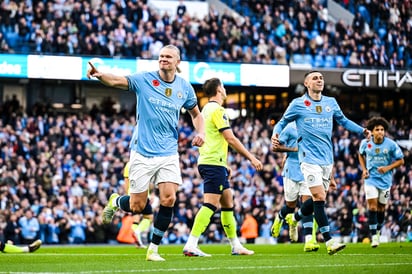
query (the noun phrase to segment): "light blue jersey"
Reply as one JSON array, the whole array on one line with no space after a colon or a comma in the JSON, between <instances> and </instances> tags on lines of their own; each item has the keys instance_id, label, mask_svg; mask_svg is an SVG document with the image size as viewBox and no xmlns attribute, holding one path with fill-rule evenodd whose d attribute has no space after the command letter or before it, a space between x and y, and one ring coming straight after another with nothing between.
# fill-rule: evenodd
<instances>
[{"instance_id":1,"label":"light blue jersey","mask_svg":"<svg viewBox=\"0 0 412 274\"><path fill-rule=\"evenodd\" d=\"M386 166L392 164L394 161L402 159L404 157L402 151L397 143L390 139L385 137L381 144L377 144L373 142L373 136L370 141L366 140L367 139L362 140L359 149L359 153L365 157L366 163L366 167L369 173L369 177L365 179L365 184L369 185L374 186L379 189L387 189L391 187L392 183L392 176L393 172L392 170L382 174L377 171L377 167Z\"/></svg>"},{"instance_id":2,"label":"light blue jersey","mask_svg":"<svg viewBox=\"0 0 412 274\"><path fill-rule=\"evenodd\" d=\"M287 152L287 156L284 167L282 172L282 176L290 179L296 182L300 182L304 180L303 175L301 171L298 156L298 152ZM291 122L283 129L279 136L279 140L284 146L292 148L297 146L297 140L298 138L296 124L295 122Z\"/></svg>"},{"instance_id":3,"label":"light blue jersey","mask_svg":"<svg viewBox=\"0 0 412 274\"><path fill-rule=\"evenodd\" d=\"M192 86L180 76L176 75L175 79L172 83L165 82L161 79L157 71L134 74L127 77L129 86L129 90L136 93L137 107L136 111L137 115L136 124L130 148L135 151L146 157L163 156L168 156L177 154L178 126L178 122L181 109L183 107L189 110L193 109L197 104L197 100L195 92Z\"/></svg>"},{"instance_id":4,"label":"light blue jersey","mask_svg":"<svg viewBox=\"0 0 412 274\"><path fill-rule=\"evenodd\" d=\"M303 96L294 99L287 108L281 119L274 127L273 134L279 134L285 128L287 124L293 121L296 122L298 137L298 147L299 161L316 165L329 165L333 164L333 152L332 139L333 122L335 121L351 132L363 133L363 128L347 118L343 113L338 104L335 98L322 95L321 99L318 101L311 99L306 92Z\"/></svg>"}]
</instances>

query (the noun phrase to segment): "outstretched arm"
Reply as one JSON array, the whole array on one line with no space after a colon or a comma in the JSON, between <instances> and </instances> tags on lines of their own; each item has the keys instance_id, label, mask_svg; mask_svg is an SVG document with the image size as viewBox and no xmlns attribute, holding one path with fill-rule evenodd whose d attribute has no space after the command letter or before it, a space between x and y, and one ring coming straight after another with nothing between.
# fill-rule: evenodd
<instances>
[{"instance_id":1,"label":"outstretched arm","mask_svg":"<svg viewBox=\"0 0 412 274\"><path fill-rule=\"evenodd\" d=\"M94 65L90 62L89 61L90 68L87 72L87 76L89 79L93 77L97 78L100 82L107 86L111 87L120 88L118 89L128 90L128 82L126 77L124 76L119 76L109 73L105 73L98 71Z\"/></svg>"}]
</instances>

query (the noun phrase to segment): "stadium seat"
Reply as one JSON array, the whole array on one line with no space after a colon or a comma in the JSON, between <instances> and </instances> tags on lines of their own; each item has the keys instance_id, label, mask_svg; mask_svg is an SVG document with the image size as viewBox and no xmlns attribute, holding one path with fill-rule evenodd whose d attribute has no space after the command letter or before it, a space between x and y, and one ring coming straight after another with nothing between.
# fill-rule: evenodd
<instances>
[{"instance_id":1,"label":"stadium seat","mask_svg":"<svg viewBox=\"0 0 412 274\"><path fill-rule=\"evenodd\" d=\"M336 57L336 66L339 64L341 64L341 67L345 67L347 64L346 60L345 60L344 56L338 55Z\"/></svg>"},{"instance_id":2,"label":"stadium seat","mask_svg":"<svg viewBox=\"0 0 412 274\"><path fill-rule=\"evenodd\" d=\"M325 57L325 60L324 67L329 68L335 68L336 66L336 61L334 57L334 56L329 55Z\"/></svg>"},{"instance_id":3,"label":"stadium seat","mask_svg":"<svg viewBox=\"0 0 412 274\"><path fill-rule=\"evenodd\" d=\"M312 65L314 66L312 67L324 67L324 61L323 56L319 55L316 55L315 57Z\"/></svg>"},{"instance_id":4,"label":"stadium seat","mask_svg":"<svg viewBox=\"0 0 412 274\"><path fill-rule=\"evenodd\" d=\"M380 38L381 39L385 39L387 32L386 28L382 27L381 26L378 30L378 35Z\"/></svg>"},{"instance_id":5,"label":"stadium seat","mask_svg":"<svg viewBox=\"0 0 412 274\"><path fill-rule=\"evenodd\" d=\"M304 60L302 55L300 54L293 54L292 59L293 63L296 64L304 64Z\"/></svg>"},{"instance_id":6,"label":"stadium seat","mask_svg":"<svg viewBox=\"0 0 412 274\"><path fill-rule=\"evenodd\" d=\"M6 33L5 37L8 44L10 48L15 48L17 46L18 42L18 34L16 33L15 33L10 32Z\"/></svg>"},{"instance_id":7,"label":"stadium seat","mask_svg":"<svg viewBox=\"0 0 412 274\"><path fill-rule=\"evenodd\" d=\"M308 54L305 54L304 57L304 64L308 64L312 65L313 61L313 59L312 55Z\"/></svg>"}]
</instances>

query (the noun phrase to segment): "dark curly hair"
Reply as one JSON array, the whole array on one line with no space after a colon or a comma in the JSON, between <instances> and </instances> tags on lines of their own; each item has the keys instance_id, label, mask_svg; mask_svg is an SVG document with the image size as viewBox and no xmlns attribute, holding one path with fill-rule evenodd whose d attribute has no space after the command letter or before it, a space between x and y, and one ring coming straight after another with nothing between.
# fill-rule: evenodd
<instances>
[{"instance_id":1,"label":"dark curly hair","mask_svg":"<svg viewBox=\"0 0 412 274\"><path fill-rule=\"evenodd\" d=\"M376 126L383 126L384 130L387 131L389 127L389 123L385 118L381 117L373 117L367 121L367 129L372 131Z\"/></svg>"}]
</instances>

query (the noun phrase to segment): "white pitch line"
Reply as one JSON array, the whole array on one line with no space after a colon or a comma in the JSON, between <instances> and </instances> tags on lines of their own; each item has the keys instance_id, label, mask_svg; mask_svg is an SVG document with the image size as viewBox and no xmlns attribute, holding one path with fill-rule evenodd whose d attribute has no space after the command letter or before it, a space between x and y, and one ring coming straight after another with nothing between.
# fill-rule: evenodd
<instances>
[{"instance_id":1,"label":"white pitch line","mask_svg":"<svg viewBox=\"0 0 412 274\"><path fill-rule=\"evenodd\" d=\"M219 267L212 267L190 268L179 268L157 269L142 269L120 270L96 271L83 271L79 273L89 274L108 273L148 273L171 272L182 272L205 271L209 271L240 270L271 269L292 269L297 268L316 267L320 268L341 267L346 267L350 266L357 267L361 266L366 267L376 267L378 264L337 264L332 266L330 265L322 264L320 265L286 265L256 266L243 267L241 266ZM55 274L55 272L0 272L0 273L19 274ZM412 262L407 262L403 263L384 263L378 265L380 266L393 266L408 265L412 266ZM73 272L59 272L59 274L70 274Z\"/></svg>"}]
</instances>

